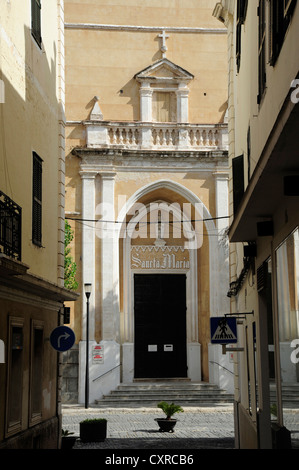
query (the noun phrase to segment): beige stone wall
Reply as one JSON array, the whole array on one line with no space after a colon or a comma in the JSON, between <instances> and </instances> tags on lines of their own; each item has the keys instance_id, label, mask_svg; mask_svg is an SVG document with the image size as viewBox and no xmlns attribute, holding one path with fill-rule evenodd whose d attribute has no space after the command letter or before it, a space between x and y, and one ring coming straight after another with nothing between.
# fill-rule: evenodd
<instances>
[{"instance_id":1,"label":"beige stone wall","mask_svg":"<svg viewBox=\"0 0 299 470\"><path fill-rule=\"evenodd\" d=\"M81 158L71 153L75 147L86 147L86 131L82 121L87 120L94 105L94 96L98 96L104 121L138 121L140 117L139 83L134 79L135 74L162 58L158 35L167 27L166 58L195 76L189 85L189 123L212 124L222 123L227 109L227 45L226 30L212 15L214 1L185 0L181 1L167 0L162 2L154 0L136 1L105 0L84 2L65 0L66 66L66 216L80 219L82 215L82 183L80 173ZM114 190L116 218L121 207L117 205L119 196L124 195L128 199L145 186L163 179L170 180L183 186L199 197L213 217L216 217L215 188L214 170L224 167L206 159L203 172L194 161L188 172L188 161L179 172L175 164L161 168L145 152L143 158L148 171L137 166L130 170L121 164L112 165L110 169L116 173ZM210 340L209 320L210 316L210 264L209 239L204 228L202 247L197 252L198 272L198 334L202 349L202 365L203 379L208 380L209 371L208 358L208 344ZM81 290L82 282L82 227L85 222L71 221L74 232L73 253L77 266L77 280ZM162 188L137 201L145 204L158 200L183 203L184 199L176 193ZM82 302L77 302L72 308L72 324L78 341L82 340ZM123 311L123 242L119 242L119 303L121 316ZM100 295L98 291L95 312L95 340L102 340ZM96 238L95 246L96 258L96 286L101 286L101 241ZM101 201L101 179L99 174L96 178L96 205ZM96 27L87 27L91 23Z\"/></svg>"},{"instance_id":2,"label":"beige stone wall","mask_svg":"<svg viewBox=\"0 0 299 470\"><path fill-rule=\"evenodd\" d=\"M163 20L163 26L194 27L219 27L218 23L211 15L215 4L209 0L201 1L199 5L197 0L164 0L161 2L158 0L145 0L141 3L135 0L87 0L83 2L78 0L66 0L66 7L67 21L72 22L90 23L117 24L126 25L131 24L149 26L156 24Z\"/></svg>"},{"instance_id":3,"label":"beige stone wall","mask_svg":"<svg viewBox=\"0 0 299 470\"><path fill-rule=\"evenodd\" d=\"M189 121L193 123L215 123L222 122L226 110L227 90L226 69L227 71L225 34L217 34L214 30L222 29L216 19L212 17L213 1L207 1L202 4L192 0L186 0L180 3L171 0L162 4L150 1L143 2L141 7L136 1L128 5L126 1L114 2L87 2L83 5L78 2L67 1L65 9L66 33L66 58L67 68L66 77L67 121L87 119L92 108L94 95L99 96L99 103L105 120L139 120L139 85L134 78L135 74L161 58L159 35L164 27L174 29L166 32L168 37L166 44L168 48L166 58L192 73L195 77L190 86L190 102ZM110 29L107 25L141 26L139 29L118 28ZM93 29L79 28L78 24L92 23L100 26ZM199 31L199 28L207 28L215 32ZM78 25L73 29L69 29L68 24Z\"/></svg>"},{"instance_id":4,"label":"beige stone wall","mask_svg":"<svg viewBox=\"0 0 299 470\"><path fill-rule=\"evenodd\" d=\"M0 16L0 79L4 82L5 92L5 102L0 105L0 189L22 207L22 261L30 266L30 272L56 283L58 279L57 268L58 238L58 214L59 198L58 191L63 192L63 188L58 189L58 174L59 170L58 161L60 143L58 118L60 109L61 77L58 37L58 9L56 0L43 2L42 15L48 21L42 21L42 46L41 50L31 35L31 2L9 2L1 1ZM43 161L43 211L42 248L38 248L32 244L32 151L36 152Z\"/></svg>"},{"instance_id":5,"label":"beige stone wall","mask_svg":"<svg viewBox=\"0 0 299 470\"><path fill-rule=\"evenodd\" d=\"M236 155L240 155L247 146L247 134L248 126L251 126L251 173L252 175L278 117L286 97L291 89L291 84L298 74L298 50L299 32L297 26L299 19L299 10L296 8L281 51L274 68L269 62L269 48L266 46L266 84L267 90L261 103L257 104L258 88L258 56L250 54L252 50L258 51L258 24L256 11L259 1L255 0L248 8L246 23L246 28L242 28L241 72L235 76L235 87L236 123L235 131L236 141ZM266 44L268 45L270 40L268 28L266 34ZM267 22L269 17L269 7L266 3ZM248 173L245 168L245 175Z\"/></svg>"}]
</instances>

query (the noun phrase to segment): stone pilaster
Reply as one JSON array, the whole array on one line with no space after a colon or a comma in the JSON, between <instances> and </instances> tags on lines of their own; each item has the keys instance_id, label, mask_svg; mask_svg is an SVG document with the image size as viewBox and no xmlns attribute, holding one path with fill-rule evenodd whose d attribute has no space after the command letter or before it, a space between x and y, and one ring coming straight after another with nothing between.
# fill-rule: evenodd
<instances>
[{"instance_id":1,"label":"stone pilaster","mask_svg":"<svg viewBox=\"0 0 299 470\"><path fill-rule=\"evenodd\" d=\"M118 242L116 235L115 224L114 195L115 173L100 173L102 185L102 206L105 210L105 214L104 218L109 221L105 224L105 228L102 234L101 265L102 281L101 285L102 307L102 332L103 340L111 341L116 340L117 331L117 327L116 323L118 316L117 312L118 308L118 294L115 290L118 284L118 277L114 267L118 264L114 262L118 252L117 246Z\"/></svg>"},{"instance_id":2,"label":"stone pilaster","mask_svg":"<svg viewBox=\"0 0 299 470\"><path fill-rule=\"evenodd\" d=\"M146 81L141 84L140 91L140 121L145 122L152 122L152 100L153 90L148 82Z\"/></svg>"},{"instance_id":3,"label":"stone pilaster","mask_svg":"<svg viewBox=\"0 0 299 470\"><path fill-rule=\"evenodd\" d=\"M82 228L82 294L81 298L82 304L82 339L85 340L86 336L86 299L84 293L84 283L92 283L92 291L89 302L89 339L93 341L95 334L95 224L93 221L95 218L95 184L96 172L88 172L82 171L81 173L82 183L82 217L84 221Z\"/></svg>"}]
</instances>

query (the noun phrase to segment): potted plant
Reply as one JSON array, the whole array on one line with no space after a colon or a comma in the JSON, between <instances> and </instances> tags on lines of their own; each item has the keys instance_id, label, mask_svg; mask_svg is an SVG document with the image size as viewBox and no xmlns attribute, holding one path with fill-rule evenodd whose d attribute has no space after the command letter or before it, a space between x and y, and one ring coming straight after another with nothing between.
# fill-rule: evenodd
<instances>
[{"instance_id":1,"label":"potted plant","mask_svg":"<svg viewBox=\"0 0 299 470\"><path fill-rule=\"evenodd\" d=\"M185 411L180 407L180 406L173 403L169 404L167 402L163 401L156 405L165 413L166 417L167 418L156 418L156 420L160 428L159 431L162 432L174 432L173 428L176 424L177 420L172 418L172 416L176 413Z\"/></svg>"},{"instance_id":2,"label":"potted plant","mask_svg":"<svg viewBox=\"0 0 299 470\"><path fill-rule=\"evenodd\" d=\"M74 433L67 430L62 429L61 450L62 449L72 449L72 448L74 445L77 438L76 436L73 436Z\"/></svg>"},{"instance_id":3,"label":"potted plant","mask_svg":"<svg viewBox=\"0 0 299 470\"><path fill-rule=\"evenodd\" d=\"M80 438L82 442L102 442L105 440L107 432L107 420L104 418L96 418L92 419L87 419L80 422Z\"/></svg>"}]
</instances>

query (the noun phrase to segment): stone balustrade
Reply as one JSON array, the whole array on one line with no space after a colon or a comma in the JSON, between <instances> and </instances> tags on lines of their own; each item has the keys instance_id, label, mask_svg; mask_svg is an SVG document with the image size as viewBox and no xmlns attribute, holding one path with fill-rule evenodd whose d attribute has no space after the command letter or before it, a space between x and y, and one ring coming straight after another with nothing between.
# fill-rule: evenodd
<instances>
[{"instance_id":1,"label":"stone balustrade","mask_svg":"<svg viewBox=\"0 0 299 470\"><path fill-rule=\"evenodd\" d=\"M207 125L193 124L161 123L129 122L101 121L86 121L87 148L116 148L132 150L194 150L198 151L223 150L228 150L228 132L226 124Z\"/></svg>"}]
</instances>

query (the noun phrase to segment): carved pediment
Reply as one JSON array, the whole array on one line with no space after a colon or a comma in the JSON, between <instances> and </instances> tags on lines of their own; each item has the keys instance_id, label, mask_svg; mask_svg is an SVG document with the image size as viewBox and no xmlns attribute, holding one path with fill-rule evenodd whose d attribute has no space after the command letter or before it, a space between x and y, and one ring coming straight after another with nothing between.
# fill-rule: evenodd
<instances>
[{"instance_id":1,"label":"carved pediment","mask_svg":"<svg viewBox=\"0 0 299 470\"><path fill-rule=\"evenodd\" d=\"M136 74L135 77L136 80L142 82L142 81L159 82L171 81L175 83L190 81L195 77L189 72L165 58L163 58Z\"/></svg>"}]
</instances>

